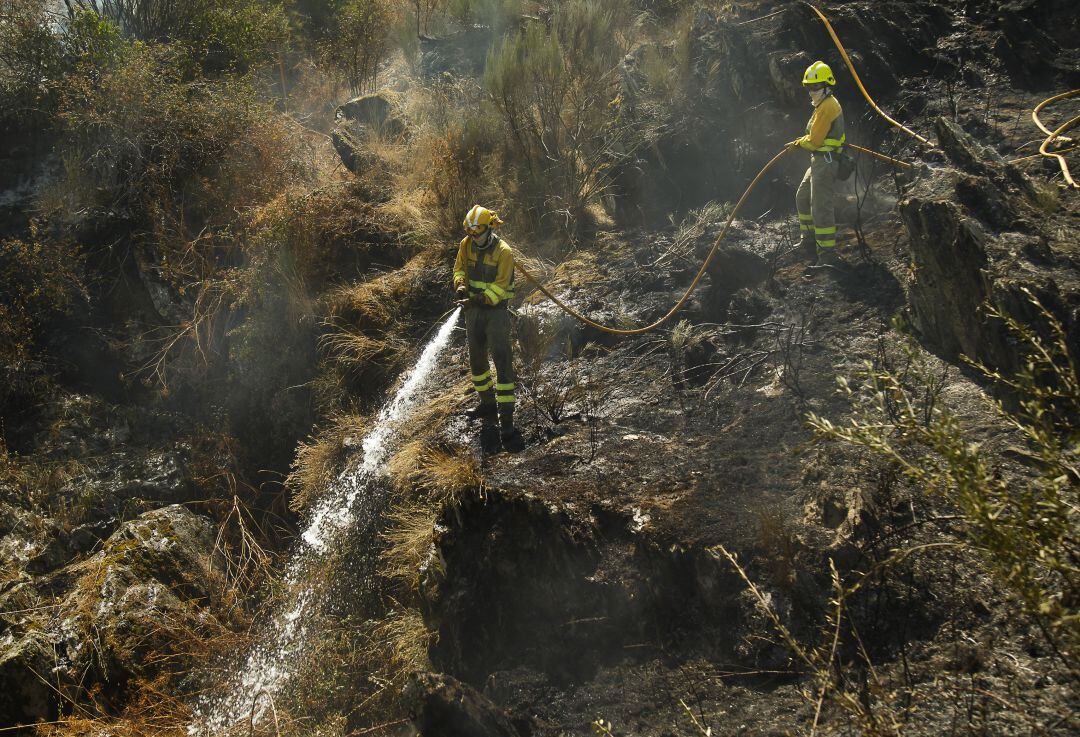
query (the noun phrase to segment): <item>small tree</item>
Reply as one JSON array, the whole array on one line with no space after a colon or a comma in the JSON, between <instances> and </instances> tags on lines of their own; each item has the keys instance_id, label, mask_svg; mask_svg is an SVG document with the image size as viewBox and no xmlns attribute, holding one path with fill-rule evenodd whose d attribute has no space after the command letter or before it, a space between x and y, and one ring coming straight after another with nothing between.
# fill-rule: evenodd
<instances>
[{"instance_id":1,"label":"small tree","mask_svg":"<svg viewBox=\"0 0 1080 737\"><path fill-rule=\"evenodd\" d=\"M45 83L55 75L61 58L60 39L50 26L44 0L0 0L0 124L5 125L30 122L26 118L40 119L50 90Z\"/></svg>"},{"instance_id":2,"label":"small tree","mask_svg":"<svg viewBox=\"0 0 1080 737\"><path fill-rule=\"evenodd\" d=\"M198 0L191 2L184 0L64 0L69 16L74 17L83 12L90 12L115 22L126 35L143 40L156 41L163 41L175 38L179 30L185 26L205 2Z\"/></svg>"},{"instance_id":3,"label":"small tree","mask_svg":"<svg viewBox=\"0 0 1080 737\"><path fill-rule=\"evenodd\" d=\"M536 218L554 217L572 236L589 203L610 184L611 165L633 148L633 128L619 119L612 104L618 94L619 66L630 45L619 29L624 28L629 14L620 0L573 0L555 10L550 29L539 23L531 23L522 33L508 37L489 54L484 80L487 93L508 128L510 160L518 164L525 178L519 195Z\"/></svg>"},{"instance_id":4,"label":"small tree","mask_svg":"<svg viewBox=\"0 0 1080 737\"><path fill-rule=\"evenodd\" d=\"M336 24L328 39L323 45L323 57L325 62L345 78L353 95L376 88L378 67L386 56L389 46L389 29L391 20L388 8L383 0L343 0L337 5Z\"/></svg>"},{"instance_id":5,"label":"small tree","mask_svg":"<svg viewBox=\"0 0 1080 737\"><path fill-rule=\"evenodd\" d=\"M288 40L288 24L282 0L122 0L65 0L70 19L77 24L81 16L94 16L115 24L125 37L154 42L177 42L189 49L202 65L204 74L214 74L234 70L243 71L268 63L276 58Z\"/></svg>"}]
</instances>

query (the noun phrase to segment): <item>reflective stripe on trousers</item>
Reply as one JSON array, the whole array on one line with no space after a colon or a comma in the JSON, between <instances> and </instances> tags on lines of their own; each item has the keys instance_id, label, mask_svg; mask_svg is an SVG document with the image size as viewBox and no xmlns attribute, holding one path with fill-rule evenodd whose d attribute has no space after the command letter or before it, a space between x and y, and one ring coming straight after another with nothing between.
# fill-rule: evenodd
<instances>
[{"instance_id":1,"label":"reflective stripe on trousers","mask_svg":"<svg viewBox=\"0 0 1080 737\"><path fill-rule=\"evenodd\" d=\"M800 231L807 232L813 230L818 248L833 248L836 244L835 197L837 185L836 175L838 164L836 157L815 154L811 158L811 165L807 170L796 193L797 210L800 214Z\"/></svg>"},{"instance_id":2,"label":"reflective stripe on trousers","mask_svg":"<svg viewBox=\"0 0 1080 737\"><path fill-rule=\"evenodd\" d=\"M511 343L511 318L509 310L504 307L489 308L472 306L465 309L465 321L467 333L470 363L473 383L479 394L481 405L498 404L500 421L504 428L512 427L515 401L515 386L516 378L513 367ZM492 381L492 374L488 356L489 352L495 368L496 381Z\"/></svg>"}]
</instances>

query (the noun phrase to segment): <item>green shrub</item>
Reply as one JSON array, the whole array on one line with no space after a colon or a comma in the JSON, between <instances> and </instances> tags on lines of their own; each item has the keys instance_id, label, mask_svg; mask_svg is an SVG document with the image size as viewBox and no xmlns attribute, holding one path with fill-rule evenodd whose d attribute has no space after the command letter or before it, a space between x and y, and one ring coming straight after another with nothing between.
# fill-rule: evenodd
<instances>
[{"instance_id":1,"label":"green shrub","mask_svg":"<svg viewBox=\"0 0 1080 737\"><path fill-rule=\"evenodd\" d=\"M1067 665L1075 670L1080 639L1080 398L1080 381L1061 323L1032 297L1032 303L1045 322L1042 333L990 308L990 314L1003 321L1024 351L1023 370L1011 377L977 365L978 369L1011 393L1010 406L995 404L1003 420L1017 431L1027 446L1027 473L1015 479L1001 473L994 458L971 439L966 426L928 390L933 377L915 360L906 375L868 367L859 393L844 381L843 388L863 407L848 425L839 426L817 415L809 414L809 424L819 437L836 439L862 446L895 464L906 477L928 492L942 495L959 510L967 543L981 554L989 569L1015 597L1024 612L1038 624Z\"/></svg>"},{"instance_id":2,"label":"green shrub","mask_svg":"<svg viewBox=\"0 0 1080 737\"><path fill-rule=\"evenodd\" d=\"M49 24L44 0L0 0L0 131L12 132L48 120L52 95L47 81L54 79L60 66L62 55L60 40Z\"/></svg>"},{"instance_id":3,"label":"green shrub","mask_svg":"<svg viewBox=\"0 0 1080 737\"><path fill-rule=\"evenodd\" d=\"M321 45L323 62L343 77L354 95L377 87L377 70L389 50L391 17L389 7L385 0L340 0L335 4L334 25L332 31Z\"/></svg>"},{"instance_id":4,"label":"green shrub","mask_svg":"<svg viewBox=\"0 0 1080 737\"><path fill-rule=\"evenodd\" d=\"M168 46L128 45L112 66L74 74L64 85L61 118L64 134L59 148L66 169L49 203L70 220L110 211L159 241L170 234L186 249L201 232L200 246L210 248L214 242L206 236L236 219L236 212L269 200L305 170L294 154L294 140L265 103L259 102L248 78L228 76L216 81L187 77L184 54ZM189 254L164 264L167 270L190 270L210 258L208 254Z\"/></svg>"},{"instance_id":5,"label":"green shrub","mask_svg":"<svg viewBox=\"0 0 1080 737\"><path fill-rule=\"evenodd\" d=\"M203 73L211 76L232 71L245 72L274 60L284 51L289 39L288 18L282 0L194 0L190 2L176 2L169 0L72 0L69 4L72 26L87 18L110 25L127 38L153 43L169 43L186 49Z\"/></svg>"},{"instance_id":6,"label":"green shrub","mask_svg":"<svg viewBox=\"0 0 1080 737\"><path fill-rule=\"evenodd\" d=\"M282 0L264 2L253 0L215 0L208 2L194 4L202 10L196 13L180 39L183 43L193 49L202 62L204 73L213 74L234 71L244 72L275 62L286 49L291 39L288 20Z\"/></svg>"},{"instance_id":7,"label":"green shrub","mask_svg":"<svg viewBox=\"0 0 1080 737\"><path fill-rule=\"evenodd\" d=\"M572 236L583 221L587 206L608 187L612 161L634 145L632 128L619 122L612 107L619 90L618 67L630 46L624 31L629 25L629 7L620 0L572 0L554 10L550 30L540 23L532 23L520 34L509 36L490 53L484 76L486 92L505 125L509 160L515 164L515 174L520 183L514 194L536 222L556 226Z\"/></svg>"}]
</instances>

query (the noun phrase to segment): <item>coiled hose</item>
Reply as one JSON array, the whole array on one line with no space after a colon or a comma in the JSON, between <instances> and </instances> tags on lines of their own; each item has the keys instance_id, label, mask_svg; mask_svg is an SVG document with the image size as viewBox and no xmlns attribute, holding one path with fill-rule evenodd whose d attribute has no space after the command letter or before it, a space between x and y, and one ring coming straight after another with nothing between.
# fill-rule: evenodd
<instances>
[{"instance_id":1,"label":"coiled hose","mask_svg":"<svg viewBox=\"0 0 1080 737\"><path fill-rule=\"evenodd\" d=\"M1080 95L1080 89L1075 89L1048 98L1037 105L1032 112L1032 118L1035 124L1047 137L1040 146L1039 155L1057 159L1063 175L1067 183L1074 188L1080 188L1072 177L1066 159L1062 154L1075 150L1080 146L1075 146L1054 152L1048 151L1047 147L1059 137L1065 142L1070 142L1071 140L1060 135L1065 131L1077 126L1080 122L1080 116L1072 118L1051 132L1042 122L1038 114L1047 106L1057 101Z\"/></svg>"}]
</instances>

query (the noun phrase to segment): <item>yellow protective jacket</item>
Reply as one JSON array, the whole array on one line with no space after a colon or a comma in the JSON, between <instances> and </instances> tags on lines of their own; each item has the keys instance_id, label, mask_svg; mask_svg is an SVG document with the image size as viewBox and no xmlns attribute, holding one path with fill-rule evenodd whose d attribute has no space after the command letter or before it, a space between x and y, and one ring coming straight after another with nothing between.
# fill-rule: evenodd
<instances>
[{"instance_id":1,"label":"yellow protective jacket","mask_svg":"<svg viewBox=\"0 0 1080 737\"><path fill-rule=\"evenodd\" d=\"M514 258L512 249L505 241L492 234L493 243L486 249L478 249L473 245L472 238L467 236L460 243L455 263L453 277L455 290L463 286L468 288L469 295L482 295L486 304L494 306L514 297Z\"/></svg>"},{"instance_id":2,"label":"yellow protective jacket","mask_svg":"<svg viewBox=\"0 0 1080 737\"><path fill-rule=\"evenodd\" d=\"M829 93L814 110L806 128L806 134L798 140L798 144L801 148L814 152L832 152L837 151L844 145L846 138L843 114L841 107L836 97Z\"/></svg>"}]
</instances>

